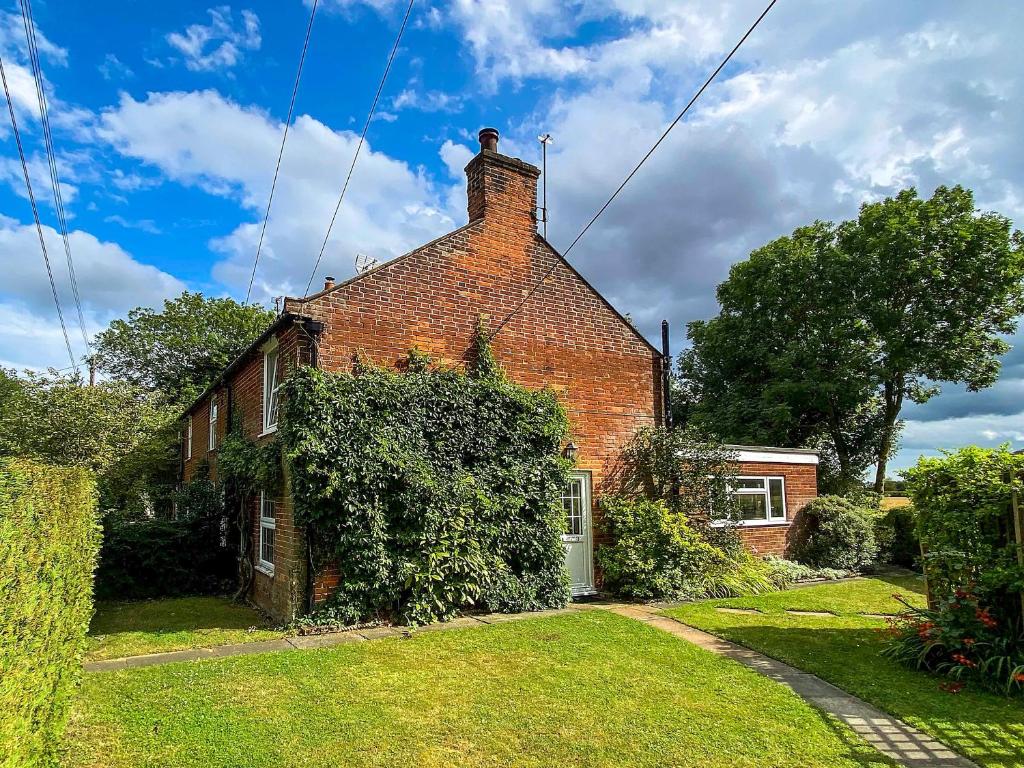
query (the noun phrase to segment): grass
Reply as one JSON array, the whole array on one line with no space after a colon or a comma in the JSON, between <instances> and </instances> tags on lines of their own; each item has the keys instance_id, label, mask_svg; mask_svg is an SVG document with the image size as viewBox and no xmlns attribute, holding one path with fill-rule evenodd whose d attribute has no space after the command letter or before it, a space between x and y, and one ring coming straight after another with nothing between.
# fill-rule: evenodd
<instances>
[{"instance_id":1,"label":"grass","mask_svg":"<svg viewBox=\"0 0 1024 768\"><path fill-rule=\"evenodd\" d=\"M923 585L921 579L904 574L796 589L759 597L708 601L672 609L666 612L687 623L762 652L810 672L866 700L926 732L987 768L1000 768L1024 765L1024 703L978 690L967 690L955 695L939 690L940 678L901 666L879 655L885 645L884 620L865 617L863 613L895 613L901 608L890 593L899 592L916 604L924 604ZM786 609L828 611L837 614L832 617L801 616L784 613ZM763 615L726 613L715 610L720 606L762 610Z\"/></svg>"},{"instance_id":2,"label":"grass","mask_svg":"<svg viewBox=\"0 0 1024 768\"><path fill-rule=\"evenodd\" d=\"M733 662L712 655L643 623L594 610L470 629L416 633L411 639L395 638L312 651L279 652L86 675L69 731L64 767L309 766L697 766L718 767L891 765L843 726L815 710L785 688Z\"/></svg>"},{"instance_id":3,"label":"grass","mask_svg":"<svg viewBox=\"0 0 1024 768\"><path fill-rule=\"evenodd\" d=\"M272 639L282 637L284 633L270 627L262 615L251 608L221 597L190 597L136 602L100 602L90 625L88 659L96 660Z\"/></svg>"}]
</instances>

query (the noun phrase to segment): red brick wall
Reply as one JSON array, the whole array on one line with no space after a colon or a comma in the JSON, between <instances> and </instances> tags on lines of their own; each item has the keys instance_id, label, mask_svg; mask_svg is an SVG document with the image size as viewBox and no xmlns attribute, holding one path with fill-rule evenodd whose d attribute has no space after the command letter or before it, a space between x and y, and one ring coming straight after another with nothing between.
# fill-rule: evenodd
<instances>
[{"instance_id":1,"label":"red brick wall","mask_svg":"<svg viewBox=\"0 0 1024 768\"><path fill-rule=\"evenodd\" d=\"M285 490L277 494L274 572L272 576L257 569L250 595L255 602L277 618L287 619L303 611L306 582L306 556L303 530L295 525L293 510L286 477ZM262 444L274 439L275 432L263 436L263 352L262 348L253 350L231 376L225 385L218 388L214 394L218 399L218 446L229 431L229 419L238 421L245 436ZM183 481L190 481L204 460L209 464L212 479L216 479L216 451L208 452L209 398L205 398L193 408L193 444L192 459L184 462ZM297 365L309 362L310 350L308 342L292 325L276 335L279 346L279 363L282 376ZM258 563L259 531L259 497L255 496L246 501L253 524L250 532L253 563Z\"/></svg>"},{"instance_id":2,"label":"red brick wall","mask_svg":"<svg viewBox=\"0 0 1024 768\"><path fill-rule=\"evenodd\" d=\"M552 387L562 398L571 421L571 440L579 446L578 467L592 471L595 501L600 497L603 479L620 450L638 428L661 420L660 357L603 299L536 234L536 168L494 153L481 153L468 166L470 224L354 280L302 300L287 298L285 310L321 321L326 325L318 347L319 366L327 370L350 370L357 355L385 365L400 365L413 347L429 353L437 363L462 366L472 360L477 320L483 315L496 336L491 347L510 378L530 388ZM276 616L290 616L304 608L295 591L297 575L304 567L305 547L293 525L289 500L279 506L275 578L258 573L253 593L257 602ZM242 413L245 434L256 437L262 428L262 354L257 351L231 379L233 409ZM299 342L297 329L282 334L282 361L308 359L309 350ZM314 579L314 597L324 599L337 584L337 573L329 571ZM206 418L202 402L194 411L194 435L205 434ZM185 464L186 480L200 455L194 446L192 461ZM258 515L254 507L254 540L258 533ZM514 317L498 328L515 309Z\"/></svg>"},{"instance_id":3,"label":"red brick wall","mask_svg":"<svg viewBox=\"0 0 1024 768\"><path fill-rule=\"evenodd\" d=\"M472 360L476 323L483 315L495 336L491 349L511 379L531 388L550 387L562 397L571 422L571 440L579 446L578 467L593 472L593 500L599 499L608 469L637 428L660 421L660 356L570 267L535 233L536 168L505 157L485 152L468 165L470 224L359 278L304 300L288 299L285 309L323 321L327 327L319 347L320 365L327 370L350 370L357 355L392 367L401 364L414 347L430 354L438 363L463 366ZM518 307L518 312L503 326L499 325Z\"/></svg>"},{"instance_id":4,"label":"red brick wall","mask_svg":"<svg viewBox=\"0 0 1024 768\"><path fill-rule=\"evenodd\" d=\"M738 529L740 537L746 547L756 554L785 556L789 548L793 520L806 503L817 496L816 464L763 463L740 462L738 474L760 476L782 476L784 480L787 512L786 522L754 526L742 526Z\"/></svg>"}]
</instances>

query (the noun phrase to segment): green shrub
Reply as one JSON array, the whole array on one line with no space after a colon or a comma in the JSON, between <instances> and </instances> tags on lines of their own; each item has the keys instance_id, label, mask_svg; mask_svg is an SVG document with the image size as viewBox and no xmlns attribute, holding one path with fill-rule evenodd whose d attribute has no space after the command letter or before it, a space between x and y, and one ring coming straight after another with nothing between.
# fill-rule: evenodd
<instances>
[{"instance_id":1,"label":"green shrub","mask_svg":"<svg viewBox=\"0 0 1024 768\"><path fill-rule=\"evenodd\" d=\"M826 567L847 570L860 570L871 565L877 554L878 549L874 533L871 511L846 498L837 496L820 496L805 505L796 521L797 528L792 549L792 557L799 562L818 568Z\"/></svg>"},{"instance_id":2,"label":"green shrub","mask_svg":"<svg viewBox=\"0 0 1024 768\"><path fill-rule=\"evenodd\" d=\"M0 762L6 768L23 768L56 765L59 746L65 728L71 695L78 683L85 646L85 637L92 612L92 580L100 538L97 521L94 482L88 470L53 467L25 460L0 459L0 713Z\"/></svg>"},{"instance_id":3,"label":"green shrub","mask_svg":"<svg viewBox=\"0 0 1024 768\"><path fill-rule=\"evenodd\" d=\"M130 520L108 515L103 526L104 539L96 575L96 596L104 600L128 600L203 594L225 594L232 591L237 581L236 542L239 534L227 525L223 517L197 517L175 520Z\"/></svg>"},{"instance_id":4,"label":"green shrub","mask_svg":"<svg viewBox=\"0 0 1024 768\"><path fill-rule=\"evenodd\" d=\"M341 570L340 586L325 608L339 621L354 622L386 616L417 624L444 619L471 605L499 611L518 611L565 605L569 595L561 537L565 522L559 495L567 480L568 463L559 454L568 431L566 415L553 393L532 391L506 380L496 369L483 344L474 371L430 370L421 356L411 356L406 372L361 366L353 375L300 368L285 381L281 430L299 523L310 526L317 567L332 562Z\"/></svg>"},{"instance_id":5,"label":"green shrub","mask_svg":"<svg viewBox=\"0 0 1024 768\"><path fill-rule=\"evenodd\" d=\"M604 525L612 543L599 546L596 557L603 571L606 587L617 594L634 599L687 599L753 594L778 589L786 580L764 562L754 557L725 537L726 546L716 546L690 525L684 513L671 509L661 500L604 496L601 502Z\"/></svg>"},{"instance_id":6,"label":"green shrub","mask_svg":"<svg viewBox=\"0 0 1024 768\"><path fill-rule=\"evenodd\" d=\"M766 555L765 560L771 568L778 572L782 578L789 582L797 582L823 579L832 580L848 578L856 575L856 571L824 567L818 568L772 555Z\"/></svg>"},{"instance_id":7,"label":"green shrub","mask_svg":"<svg viewBox=\"0 0 1024 768\"><path fill-rule=\"evenodd\" d=\"M922 458L916 466L904 473L917 518L918 530L925 553L922 559L931 595L936 599L947 598L958 589L976 595L983 607L995 615L1002 627L1017 627L1022 620L1020 595L1024 588L1024 567L1019 563L1012 516L1013 494L1023 492L1024 456L1012 453L1004 446L998 449L970 447L936 458Z\"/></svg>"},{"instance_id":8,"label":"green shrub","mask_svg":"<svg viewBox=\"0 0 1024 768\"><path fill-rule=\"evenodd\" d=\"M917 532L913 506L905 505L880 511L874 518L874 531L879 550L877 560L880 563L914 569L920 561L920 543Z\"/></svg>"}]
</instances>

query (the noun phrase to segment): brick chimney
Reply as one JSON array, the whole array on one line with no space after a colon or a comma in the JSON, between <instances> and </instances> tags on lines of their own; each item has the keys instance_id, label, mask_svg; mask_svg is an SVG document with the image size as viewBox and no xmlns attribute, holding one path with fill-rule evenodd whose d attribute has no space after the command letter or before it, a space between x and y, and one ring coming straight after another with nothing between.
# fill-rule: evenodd
<instances>
[{"instance_id":1,"label":"brick chimney","mask_svg":"<svg viewBox=\"0 0 1024 768\"><path fill-rule=\"evenodd\" d=\"M479 132L480 152L466 165L469 221L475 221L482 218L488 223L500 226L535 230L537 218L537 180L540 174L539 169L518 159L501 154L497 151L499 134L495 128L484 128Z\"/></svg>"}]
</instances>

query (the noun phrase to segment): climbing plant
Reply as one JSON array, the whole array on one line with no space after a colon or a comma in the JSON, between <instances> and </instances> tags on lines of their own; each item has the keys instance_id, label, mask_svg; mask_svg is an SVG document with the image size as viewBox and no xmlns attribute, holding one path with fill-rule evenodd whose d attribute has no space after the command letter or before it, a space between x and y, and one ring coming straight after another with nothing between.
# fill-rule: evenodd
<instances>
[{"instance_id":1,"label":"climbing plant","mask_svg":"<svg viewBox=\"0 0 1024 768\"><path fill-rule=\"evenodd\" d=\"M552 391L530 391L503 376L480 333L475 364L466 372L433 366L422 353L413 353L402 371L384 370L362 361L353 373L331 373L300 367L285 381L280 435L289 465L297 521L310 527L315 567L333 564L340 572L340 585L328 607L349 622L384 616L418 624L446 618L468 606L514 611L565 605L569 594L560 535L564 524L559 498L570 468L559 452L569 429L565 412Z\"/></svg>"}]
</instances>

